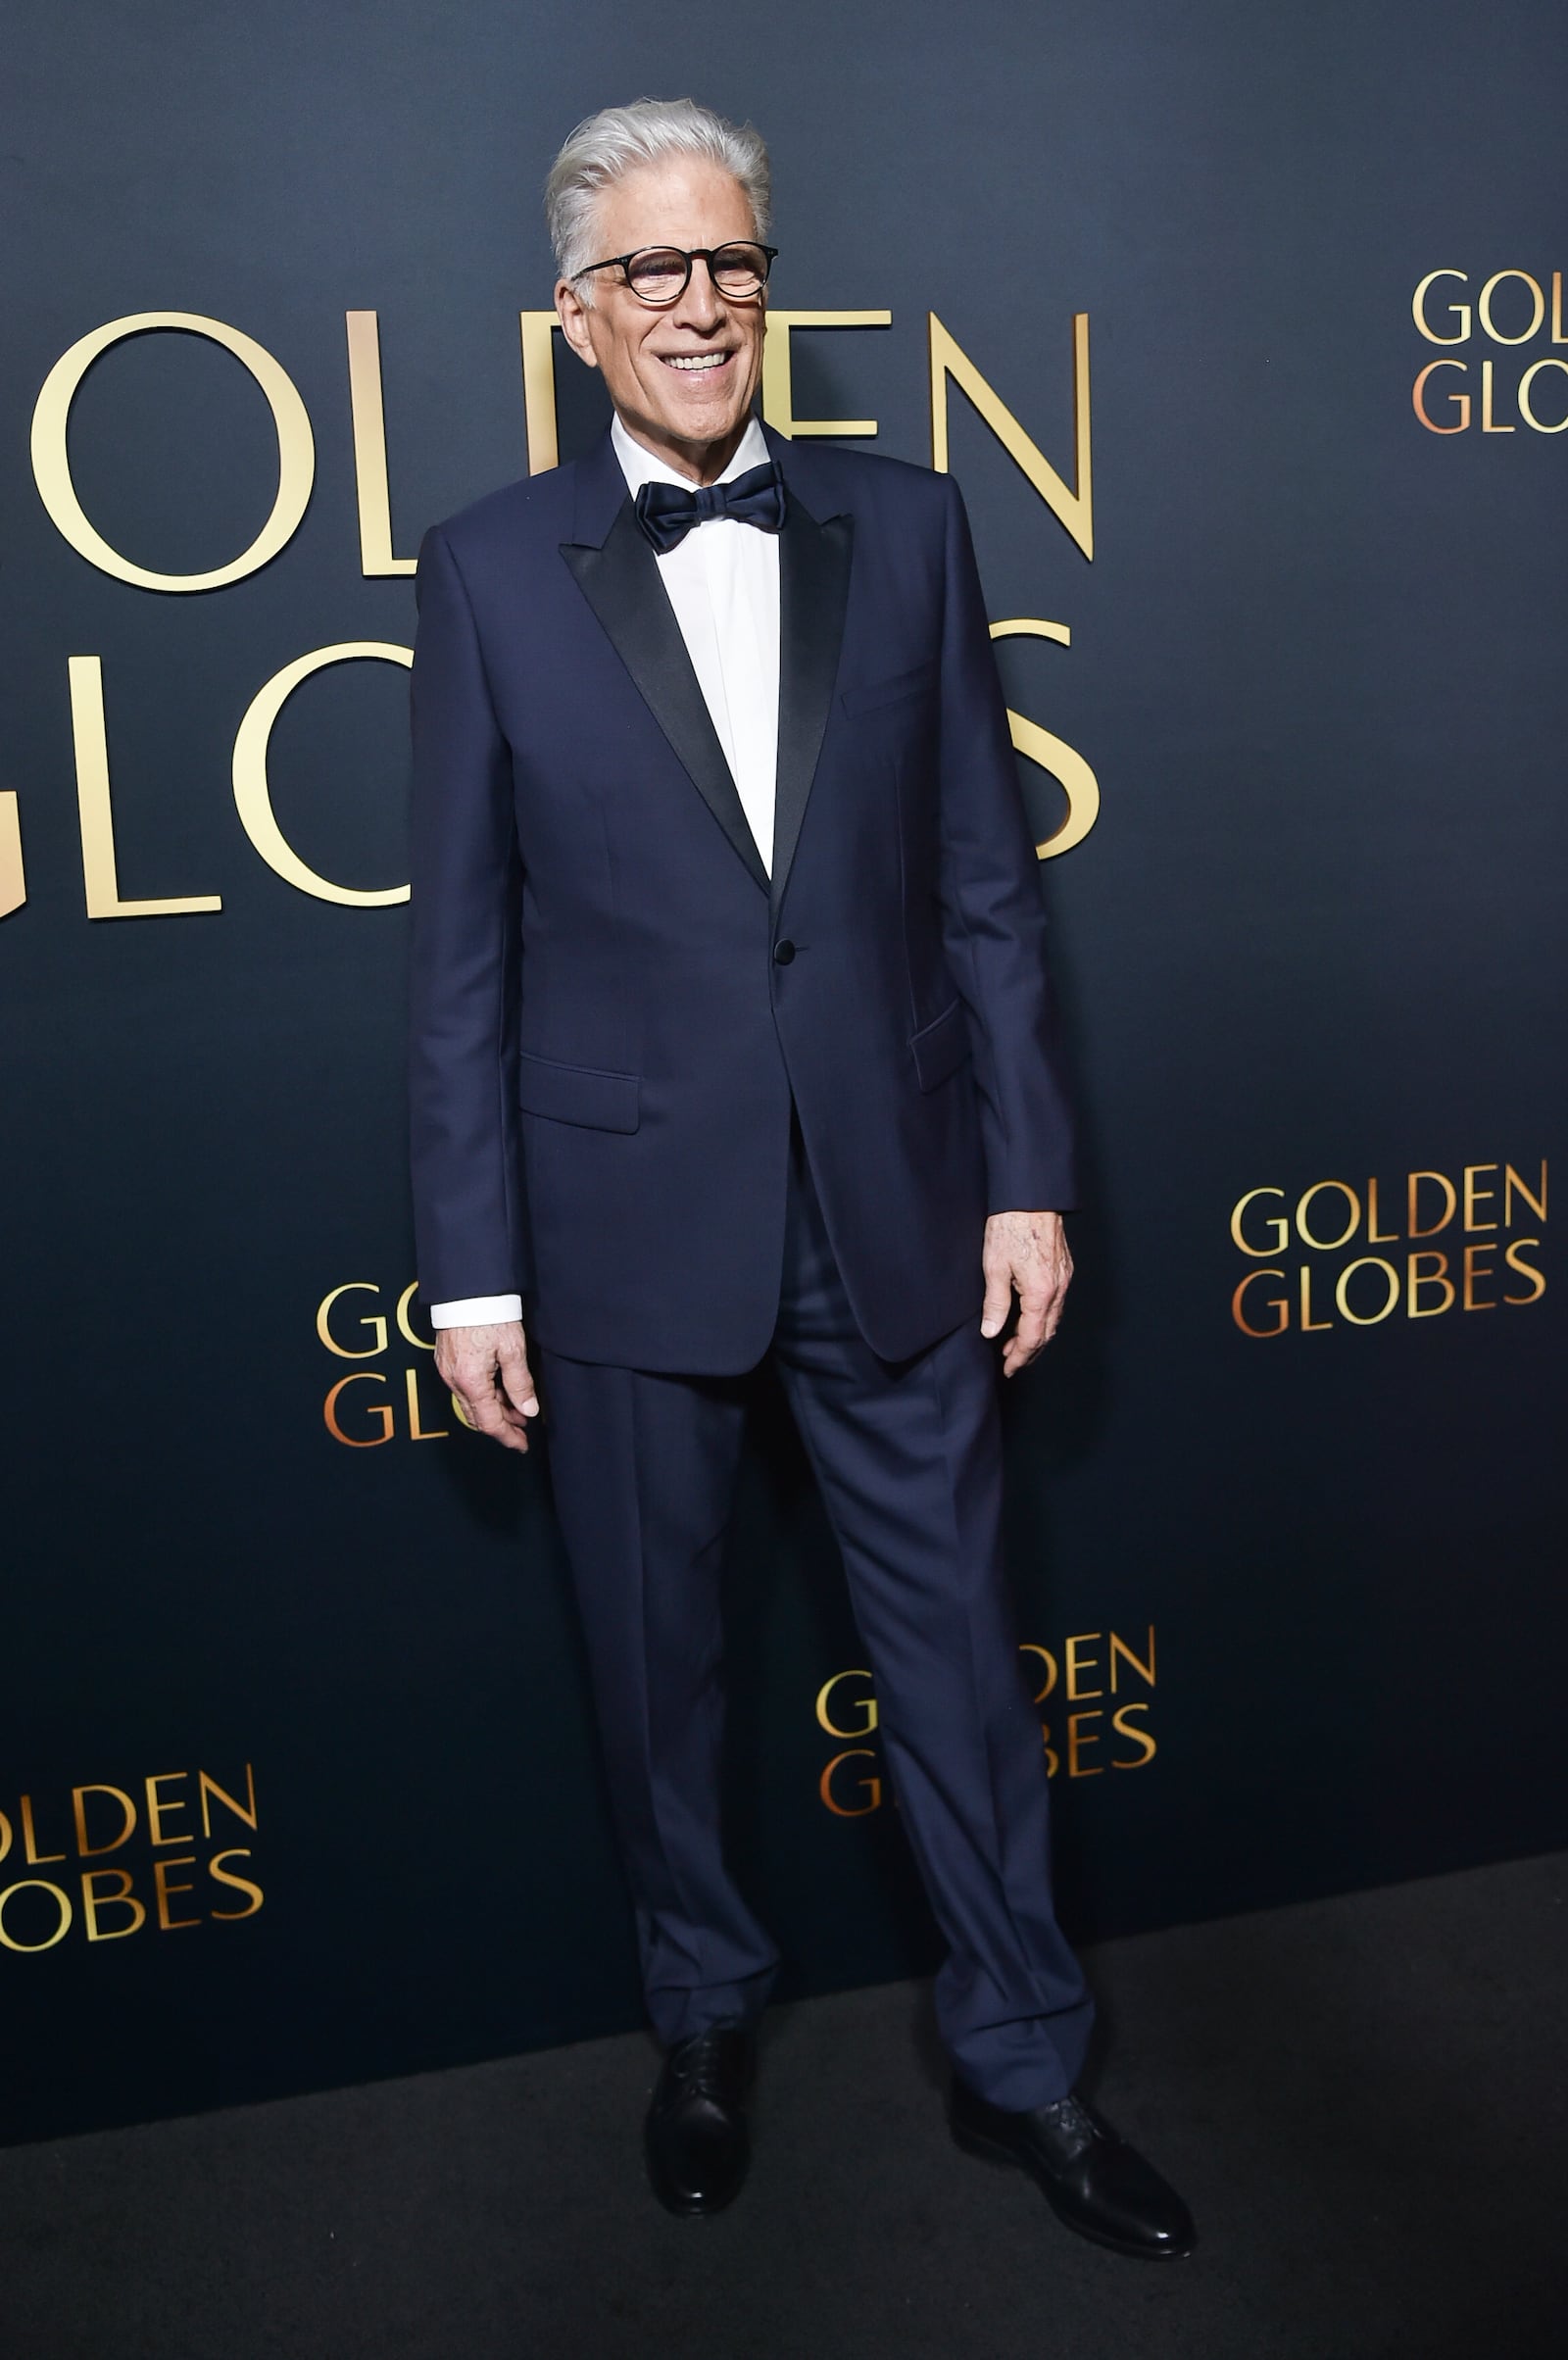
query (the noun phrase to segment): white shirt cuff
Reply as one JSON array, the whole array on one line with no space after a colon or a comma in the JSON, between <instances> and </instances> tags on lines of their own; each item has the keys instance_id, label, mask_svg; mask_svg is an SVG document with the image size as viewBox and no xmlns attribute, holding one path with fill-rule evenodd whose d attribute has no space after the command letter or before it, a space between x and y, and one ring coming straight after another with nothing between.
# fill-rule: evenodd
<instances>
[{"instance_id":1,"label":"white shirt cuff","mask_svg":"<svg viewBox=\"0 0 1568 2360\"><path fill-rule=\"evenodd\" d=\"M514 1321L520 1322L522 1314L521 1299L519 1293L459 1300L431 1305L428 1314L432 1327L439 1329Z\"/></svg>"}]
</instances>

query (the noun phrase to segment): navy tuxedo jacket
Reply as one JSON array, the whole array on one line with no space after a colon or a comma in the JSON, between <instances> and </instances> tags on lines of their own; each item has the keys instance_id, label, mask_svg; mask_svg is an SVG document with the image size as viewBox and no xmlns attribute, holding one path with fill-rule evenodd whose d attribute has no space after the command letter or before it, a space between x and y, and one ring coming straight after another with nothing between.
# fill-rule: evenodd
<instances>
[{"instance_id":1,"label":"navy tuxedo jacket","mask_svg":"<svg viewBox=\"0 0 1568 2360\"><path fill-rule=\"evenodd\" d=\"M792 1097L846 1293L867 1342L886 1359L906 1358L980 1310L982 1224L989 1211L1073 1203L1070 1127L1054 1034L1039 886L966 521L951 478L882 459L769 436L789 492L780 548L781 679L774 856L769 883L608 434L586 459L511 486L430 531L420 552L414 677L412 1144L419 1282L426 1303L520 1290L531 1334L567 1357L656 1370L736 1374L765 1354L779 1299Z\"/></svg>"}]
</instances>

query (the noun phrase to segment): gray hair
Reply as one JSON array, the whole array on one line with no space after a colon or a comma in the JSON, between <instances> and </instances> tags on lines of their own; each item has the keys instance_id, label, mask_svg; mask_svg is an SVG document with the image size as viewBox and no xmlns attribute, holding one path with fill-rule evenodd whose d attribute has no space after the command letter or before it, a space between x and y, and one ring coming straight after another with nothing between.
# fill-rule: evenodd
<instances>
[{"instance_id":1,"label":"gray hair","mask_svg":"<svg viewBox=\"0 0 1568 2360\"><path fill-rule=\"evenodd\" d=\"M626 106L607 108L584 120L567 137L554 163L545 186L546 218L561 276L572 279L596 260L594 220L600 191L628 172L674 156L696 156L714 163L734 177L748 200L757 238L765 239L771 220L770 171L765 143L753 125L736 125L690 99L663 101L644 98ZM590 298L591 281L578 290L586 303Z\"/></svg>"}]
</instances>

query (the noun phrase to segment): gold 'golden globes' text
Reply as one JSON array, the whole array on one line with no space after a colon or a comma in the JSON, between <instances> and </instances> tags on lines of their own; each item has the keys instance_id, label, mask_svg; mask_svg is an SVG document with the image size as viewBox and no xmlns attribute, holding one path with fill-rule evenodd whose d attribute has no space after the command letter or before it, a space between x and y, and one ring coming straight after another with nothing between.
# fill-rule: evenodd
<instances>
[{"instance_id":1,"label":"gold 'golden globes' text","mask_svg":"<svg viewBox=\"0 0 1568 2360\"><path fill-rule=\"evenodd\" d=\"M308 510L316 475L316 440L307 407L287 369L263 345L230 323L195 312L146 311L104 321L76 339L49 368L32 414L30 462L39 498L62 539L90 566L140 591L170 595L225 590L253 574L288 549ZM154 570L112 545L85 511L71 465L70 420L74 397L90 368L113 368L113 354L127 338L172 333L215 343L247 372L271 414L277 456L275 494L263 528L246 548L217 565L184 574ZM947 470L951 391L956 387L1086 561L1094 560L1094 521L1088 313L1072 320L1073 462L1071 481L1055 468L944 322L927 314L923 363L929 384L932 466ZM347 639L300 654L271 674L252 696L233 738L230 784L237 820L254 853L293 890L340 908L374 909L406 902L409 886L347 886L312 867L284 834L273 805L269 766L272 732L285 704L318 674L348 661L409 666L413 651L387 640ZM112 691L98 654L69 657L67 673L86 915L91 919L172 917L220 912L222 894L128 892L121 875L110 755ZM407 576L416 560L394 552L379 318L373 310L344 313L361 569L370 579ZM796 331L890 329L889 310L774 310L768 313L761 393L762 416L784 437L875 437L878 421L796 416L791 344ZM1057 782L1065 813L1036 848L1041 859L1057 857L1084 841L1098 818L1101 789L1085 757L1026 715L1008 711L1016 750ZM523 425L529 474L557 466L556 316L553 310L519 314ZM0 790L0 919L26 902L21 799ZM991 623L992 637L1071 644L1067 623L1013 615Z\"/></svg>"},{"instance_id":2,"label":"gold 'golden globes' text","mask_svg":"<svg viewBox=\"0 0 1568 2360\"><path fill-rule=\"evenodd\" d=\"M1415 286L1410 309L1416 330L1428 344L1464 349L1426 362L1419 369L1410 394L1415 419L1434 436L1449 437L1474 431L1493 436L1514 435L1523 430L1551 437L1568 429L1568 357L1554 348L1565 347L1562 270L1554 270L1545 281L1524 269L1506 268L1484 276L1451 267L1429 270Z\"/></svg>"},{"instance_id":3,"label":"gold 'golden globes' text","mask_svg":"<svg viewBox=\"0 0 1568 2360\"><path fill-rule=\"evenodd\" d=\"M1032 1680L1031 1696L1037 1708L1054 1696L1054 1718L1041 1723L1048 1776L1076 1780L1150 1766L1158 1751L1150 1722L1152 1693L1156 1685L1155 1632L1152 1623L1136 1645L1111 1629L1070 1635L1054 1648L1027 1641L1019 1647ZM818 1776L818 1796L825 1809L841 1819L864 1817L894 1801L880 1745L874 1743L879 1718L872 1675L864 1668L847 1668L824 1680L815 1697L816 1724L839 1745Z\"/></svg>"},{"instance_id":4,"label":"gold 'golden globes' text","mask_svg":"<svg viewBox=\"0 0 1568 2360\"><path fill-rule=\"evenodd\" d=\"M252 1836L259 1824L254 1767L247 1761L240 1776L216 1777L203 1768L155 1772L128 1782L88 1781L59 1793L24 1792L0 1810L0 1948L17 1956L50 1952L73 1936L91 1945L150 1933L167 1934L254 1917L266 1897L254 1874Z\"/></svg>"},{"instance_id":5,"label":"gold 'golden globes' text","mask_svg":"<svg viewBox=\"0 0 1568 2360\"><path fill-rule=\"evenodd\" d=\"M348 1281L329 1290L317 1307L316 1330L318 1340L337 1360L377 1363L334 1377L320 1408L325 1430L336 1443L352 1449L373 1449L399 1438L414 1442L447 1439L454 1429L444 1421L449 1413L461 1425L473 1431L457 1396L442 1392L433 1379L434 1339L416 1331L412 1314L418 1282L411 1280L396 1297L389 1324L382 1288L374 1281ZM400 1370L383 1364L401 1358ZM426 1393L433 1394L439 1406L431 1407ZM410 1351L424 1357L410 1361Z\"/></svg>"},{"instance_id":6,"label":"gold 'golden globes' text","mask_svg":"<svg viewBox=\"0 0 1568 2360\"><path fill-rule=\"evenodd\" d=\"M1371 1328L1397 1316L1412 1321L1538 1304L1547 1290L1541 1253L1547 1220L1548 1162L1537 1164L1491 1160L1461 1165L1451 1174L1439 1169L1412 1169L1395 1178L1322 1179L1295 1192L1270 1183L1246 1190L1230 1208L1230 1240L1250 1264L1232 1288L1231 1313L1235 1326L1250 1339L1326 1332L1337 1327Z\"/></svg>"}]
</instances>

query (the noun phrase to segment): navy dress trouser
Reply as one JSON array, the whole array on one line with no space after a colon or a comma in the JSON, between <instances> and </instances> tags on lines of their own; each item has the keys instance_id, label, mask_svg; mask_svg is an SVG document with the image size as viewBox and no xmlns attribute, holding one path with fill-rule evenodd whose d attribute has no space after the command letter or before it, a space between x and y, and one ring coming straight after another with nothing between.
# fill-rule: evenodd
<instances>
[{"instance_id":1,"label":"navy dress trouser","mask_svg":"<svg viewBox=\"0 0 1568 2360\"><path fill-rule=\"evenodd\" d=\"M1002 1566L1000 1425L994 1353L972 1320L906 1363L881 1362L860 1337L843 1290L796 1131L774 1357L842 1549L853 1610L874 1679L886 1760L905 1829L949 1950L935 1987L939 2027L958 2073L983 2097L1005 2108L1028 2109L1065 2094L1083 2063L1092 2010L1082 1974L1053 1915L1044 1744L1023 1677ZM539 1352L536 1365L548 1406L552 1479L583 1620L613 1811L633 1894L646 2000L656 2033L669 2044L723 2018L755 2019L765 2001L778 1954L727 1873L720 1846L721 1652L719 1575L737 1476L745 1407L740 1381L640 1372Z\"/></svg>"}]
</instances>

